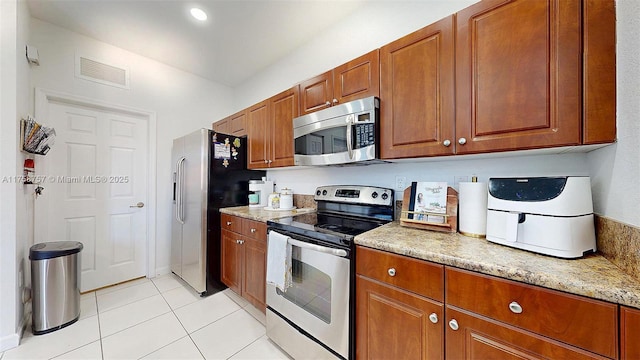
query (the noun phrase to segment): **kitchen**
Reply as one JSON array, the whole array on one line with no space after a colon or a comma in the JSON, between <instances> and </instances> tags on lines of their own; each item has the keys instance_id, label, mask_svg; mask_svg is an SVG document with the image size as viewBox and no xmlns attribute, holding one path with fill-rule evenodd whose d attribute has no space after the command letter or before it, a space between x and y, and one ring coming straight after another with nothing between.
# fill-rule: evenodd
<instances>
[{"instance_id":1,"label":"kitchen","mask_svg":"<svg viewBox=\"0 0 640 360\"><path fill-rule=\"evenodd\" d=\"M169 193L170 178L161 176L170 172L170 147L159 144L169 144L173 138L201 127L209 127L210 123L274 94L302 80L316 75L433 22L472 3L473 2L410 3L403 7L387 4L371 5L362 9L348 21L341 22L251 79L232 89L177 70L30 17L24 3L14 4L18 19L14 30L14 43L30 43L39 49L41 60L40 67L31 67L19 61L15 62L16 74L2 73L3 86L13 77L17 94L13 104L14 114L7 116L12 119L33 112L33 88L52 89L134 107L154 110L157 114L156 181L153 185L157 194ZM640 222L637 210L638 146L632 139L639 134L635 117L638 111L637 66L638 50L632 37L638 30L637 18L638 8L633 1L617 1L618 33L618 143L593 152L552 155L534 155L526 153L516 157L502 158L498 161L476 157L440 158L436 161L406 162L372 165L365 167L291 169L271 170L267 175L281 187L290 187L300 194L312 194L318 185L361 183L397 189L396 177L412 180L454 182L457 176L476 176L484 180L491 176L591 175L595 213L637 227ZM3 188L2 215L3 293L17 294L12 306L3 306L2 336L14 334L20 322L18 314L22 312L16 289L11 284L17 284L21 269L29 265L25 255L33 240L31 216L33 209L24 190ZM131 68L133 85L130 91L103 87L75 78L70 67L79 48L86 53L101 54L106 60L125 61ZM161 219L171 218L169 201L158 195L155 234L155 265L149 266L158 274L167 273L169 264L169 225ZM2 160L3 173L14 173L22 167L23 154L16 152L15 139L5 139L5 133L17 132L14 122L10 122L4 117L11 107L5 107L6 95L15 91L3 87ZM346 31L359 41L350 41L339 35ZM23 56L17 52L14 57L22 61ZM186 104L180 110L174 104Z\"/></svg>"}]
</instances>

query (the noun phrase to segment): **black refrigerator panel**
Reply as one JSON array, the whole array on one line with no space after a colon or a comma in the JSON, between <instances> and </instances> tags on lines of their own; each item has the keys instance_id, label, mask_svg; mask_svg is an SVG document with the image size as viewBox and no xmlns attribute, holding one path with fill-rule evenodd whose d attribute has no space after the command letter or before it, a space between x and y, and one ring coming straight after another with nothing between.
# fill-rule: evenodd
<instances>
[{"instance_id":1,"label":"black refrigerator panel","mask_svg":"<svg viewBox=\"0 0 640 360\"><path fill-rule=\"evenodd\" d=\"M218 133L210 131L211 149L210 155L207 217L208 221L207 228L208 239L207 252L207 293L214 293L227 287L221 281L221 244L220 209L222 208L248 205L249 185L249 179L259 179L267 175L265 171L246 170L247 146L247 138Z\"/></svg>"}]
</instances>

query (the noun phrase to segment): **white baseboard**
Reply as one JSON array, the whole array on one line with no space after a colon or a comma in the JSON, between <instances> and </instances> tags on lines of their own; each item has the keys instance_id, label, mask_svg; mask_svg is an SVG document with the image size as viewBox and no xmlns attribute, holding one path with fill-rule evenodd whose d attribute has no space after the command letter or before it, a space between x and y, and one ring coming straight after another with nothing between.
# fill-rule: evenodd
<instances>
[{"instance_id":1,"label":"white baseboard","mask_svg":"<svg viewBox=\"0 0 640 360\"><path fill-rule=\"evenodd\" d=\"M18 346L20 341L20 334L16 333L0 338L0 353Z\"/></svg>"}]
</instances>

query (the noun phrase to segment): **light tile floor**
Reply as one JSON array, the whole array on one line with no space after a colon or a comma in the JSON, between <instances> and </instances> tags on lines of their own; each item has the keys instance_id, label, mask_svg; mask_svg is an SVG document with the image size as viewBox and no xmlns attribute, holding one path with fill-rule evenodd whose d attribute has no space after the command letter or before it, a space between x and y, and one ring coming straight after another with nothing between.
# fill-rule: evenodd
<instances>
[{"instance_id":1,"label":"light tile floor","mask_svg":"<svg viewBox=\"0 0 640 360\"><path fill-rule=\"evenodd\" d=\"M33 336L29 327L23 336L20 346L0 354L0 360L22 359L291 359L265 336L265 315L229 289L202 299L194 290L174 275L170 274L152 279L140 279L82 295L80 319L72 325L45 335Z\"/></svg>"}]
</instances>

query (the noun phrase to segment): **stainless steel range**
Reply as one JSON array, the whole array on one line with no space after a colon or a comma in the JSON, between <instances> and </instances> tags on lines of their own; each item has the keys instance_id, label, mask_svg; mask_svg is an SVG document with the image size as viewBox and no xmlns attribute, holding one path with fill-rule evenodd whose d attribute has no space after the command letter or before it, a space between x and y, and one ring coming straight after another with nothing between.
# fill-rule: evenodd
<instances>
[{"instance_id":1,"label":"stainless steel range","mask_svg":"<svg viewBox=\"0 0 640 360\"><path fill-rule=\"evenodd\" d=\"M268 281L266 290L267 312L267 336L294 358L355 358L354 339L354 320L355 248L353 239L357 235L392 221L394 217L394 198L392 189L364 186L323 186L316 189L317 213L299 215L267 222L269 231L269 257L273 256L276 239L285 237L291 254L290 271L290 284L283 289ZM268 267L275 266L268 260Z\"/></svg>"}]
</instances>

